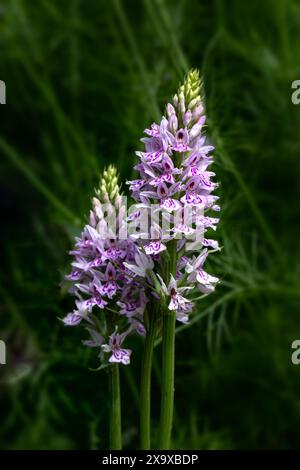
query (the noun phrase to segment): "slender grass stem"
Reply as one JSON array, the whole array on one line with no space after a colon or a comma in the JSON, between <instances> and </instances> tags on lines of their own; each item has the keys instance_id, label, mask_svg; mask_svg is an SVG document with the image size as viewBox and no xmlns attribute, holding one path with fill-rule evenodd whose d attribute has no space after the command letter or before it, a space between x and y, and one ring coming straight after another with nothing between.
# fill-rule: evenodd
<instances>
[{"instance_id":1,"label":"slender grass stem","mask_svg":"<svg viewBox=\"0 0 300 470\"><path fill-rule=\"evenodd\" d=\"M140 402L140 440L142 449L151 449L151 381L152 367L153 353L156 331L156 314L154 310L150 314L149 329L146 337L142 362L141 375Z\"/></svg>"},{"instance_id":2,"label":"slender grass stem","mask_svg":"<svg viewBox=\"0 0 300 470\"><path fill-rule=\"evenodd\" d=\"M156 30L162 42L166 48L166 50L169 54L170 58L172 61L175 69L181 81L183 73L187 70L182 70L181 64L179 63L177 54L170 44L173 41L170 41L170 36L168 32L164 26L163 28L162 22L159 16L158 17L159 8L156 7L152 0L143 0L148 13L151 18L151 22Z\"/></svg>"},{"instance_id":3,"label":"slender grass stem","mask_svg":"<svg viewBox=\"0 0 300 470\"><path fill-rule=\"evenodd\" d=\"M164 28L168 36L171 47L175 57L176 57L179 64L182 69L182 72L187 72L189 67L188 62L184 54L176 35L176 30L173 26L168 10L165 4L164 0L155 0L156 6L157 11L160 13L161 17L162 29Z\"/></svg>"},{"instance_id":4,"label":"slender grass stem","mask_svg":"<svg viewBox=\"0 0 300 470\"><path fill-rule=\"evenodd\" d=\"M156 97L156 93L153 87L153 84L149 78L149 73L146 66L144 59L140 51L138 44L124 10L121 0L113 0L113 6L120 22L122 28L126 37L134 59L139 70L141 76L145 84L145 89L149 97L149 104L152 108L153 116L157 119L159 119L161 114L158 106Z\"/></svg>"},{"instance_id":5,"label":"slender grass stem","mask_svg":"<svg viewBox=\"0 0 300 470\"><path fill-rule=\"evenodd\" d=\"M109 371L110 377L110 434L110 450L122 450L121 424L121 412L120 391L119 368L119 364L112 364Z\"/></svg>"}]
</instances>

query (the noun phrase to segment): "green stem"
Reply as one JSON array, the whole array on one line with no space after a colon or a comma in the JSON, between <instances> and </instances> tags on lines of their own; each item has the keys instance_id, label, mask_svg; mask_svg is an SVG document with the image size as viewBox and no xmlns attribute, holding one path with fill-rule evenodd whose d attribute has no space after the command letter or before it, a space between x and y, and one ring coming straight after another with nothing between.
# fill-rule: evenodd
<instances>
[{"instance_id":1,"label":"green stem","mask_svg":"<svg viewBox=\"0 0 300 470\"><path fill-rule=\"evenodd\" d=\"M109 371L110 375L110 413L110 450L122 450L121 425L121 414L120 391L119 368L119 364L112 364Z\"/></svg>"},{"instance_id":2,"label":"green stem","mask_svg":"<svg viewBox=\"0 0 300 470\"><path fill-rule=\"evenodd\" d=\"M170 449L171 435L173 419L174 397L174 377L175 355L175 329L176 317L175 312L165 308L163 312L162 351L162 378L160 428L160 449L166 450ZM169 279L165 275L167 284L169 282L171 273L175 278L176 274L177 255L176 250L177 243L174 239L169 245L168 249L170 258L169 259L169 273L165 273L168 275Z\"/></svg>"},{"instance_id":3,"label":"green stem","mask_svg":"<svg viewBox=\"0 0 300 470\"><path fill-rule=\"evenodd\" d=\"M162 389L161 406L160 429L160 449L166 450L170 449L171 432L172 428L174 400L174 371L175 349L175 327L176 317L174 312L168 310L164 312L163 319L163 330L162 339L163 343L162 350Z\"/></svg>"},{"instance_id":4,"label":"green stem","mask_svg":"<svg viewBox=\"0 0 300 470\"><path fill-rule=\"evenodd\" d=\"M152 362L156 331L156 315L154 309L150 314L149 329L145 341L143 357L142 362L141 377L140 400L140 431L141 449L147 450L151 449L151 382Z\"/></svg>"}]
</instances>

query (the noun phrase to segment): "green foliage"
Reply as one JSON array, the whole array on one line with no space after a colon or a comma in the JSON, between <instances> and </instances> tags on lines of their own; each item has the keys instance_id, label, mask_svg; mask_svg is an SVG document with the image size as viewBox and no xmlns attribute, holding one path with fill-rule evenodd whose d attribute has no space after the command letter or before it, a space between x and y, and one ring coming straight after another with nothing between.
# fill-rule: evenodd
<instances>
[{"instance_id":1,"label":"green foliage","mask_svg":"<svg viewBox=\"0 0 300 470\"><path fill-rule=\"evenodd\" d=\"M8 365L0 368L0 448L105 448L107 444L107 371L92 372L98 365L95 352L86 350L81 346L82 332L66 330L57 319L72 308L72 301L58 287L69 262L67 254L72 239L86 219L100 172L109 164L115 164L123 179L133 177L134 153L144 128L160 115L190 66L202 71L208 119L207 133L216 147L216 170L221 187L222 220L218 236L223 246L222 254L211 257L211 271L221 276L222 282L215 294L201 299L189 326L178 326L174 447L210 449L269 448L298 448L300 369L290 363L291 342L299 337L299 172L300 168L299 149L300 108L291 103L291 81L299 79L300 9L296 0L234 1L143 0L136 2L117 0L106 1L10 0L2 3L0 13L1 79L6 82L7 104L1 108L0 167L1 240L0 309L0 337L8 343ZM123 394L127 397L124 409L124 442L127 449L137 446L137 424L139 353L142 345L138 340L132 366L122 369ZM153 405L158 418L159 376L156 372ZM154 370L161 370L158 354Z\"/></svg>"}]
</instances>

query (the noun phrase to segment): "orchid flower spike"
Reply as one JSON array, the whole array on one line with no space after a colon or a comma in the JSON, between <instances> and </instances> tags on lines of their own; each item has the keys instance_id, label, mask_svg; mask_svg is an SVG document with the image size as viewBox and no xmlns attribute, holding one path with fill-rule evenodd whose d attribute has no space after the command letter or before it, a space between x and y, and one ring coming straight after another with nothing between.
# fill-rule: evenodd
<instances>
[{"instance_id":1,"label":"orchid flower spike","mask_svg":"<svg viewBox=\"0 0 300 470\"><path fill-rule=\"evenodd\" d=\"M139 178L128 182L132 197L136 200L138 209L128 223L136 226L139 221L151 219L151 223L147 231L143 230L138 234L133 234L132 238L139 243L146 255L152 259L154 264L153 270L157 275L162 285L161 294L169 296L169 308L175 311L178 321L186 322L193 309L193 292L198 289L205 294L212 293L219 279L207 273L204 269L204 264L210 252L219 250L218 240L206 236L206 232L215 231L220 218L213 216L221 210L217 202L219 198L215 193L218 185L213 179L215 174L210 168L214 161L212 154L214 147L207 139L204 132L206 119L202 94L202 84L198 70L191 70L171 102L166 105L166 112L159 123L154 123L145 130L146 137L141 139L145 149L136 152L140 161L135 167L139 173ZM133 268L127 264L127 268L145 278L147 269L140 268L141 261L137 261L138 267ZM164 223L157 227L158 211ZM152 222L153 206L159 207L155 210L156 220ZM174 260L173 267L170 266L170 256ZM175 261L173 255L175 245ZM149 268L151 263L147 260Z\"/></svg>"},{"instance_id":2,"label":"orchid flower spike","mask_svg":"<svg viewBox=\"0 0 300 470\"><path fill-rule=\"evenodd\" d=\"M73 257L71 273L65 277L65 281L68 285L70 293L75 296L76 309L61 320L67 326L84 325L90 337L82 343L86 346L99 348L99 356L102 363L107 364L117 362L127 365L130 361L131 350L124 349L121 345L129 335L136 334L144 336L146 332L144 325L144 312L148 299L145 291L144 280L147 269L153 269L153 260L139 249L132 239L124 239L112 234L109 217L113 215L119 229L125 218L125 209L118 181L117 171L113 166L109 166L103 173L100 179L100 183L92 202L93 208L90 213L89 223L85 226L80 236L75 238L75 246L70 253ZM108 212L108 218L104 217Z\"/></svg>"}]
</instances>

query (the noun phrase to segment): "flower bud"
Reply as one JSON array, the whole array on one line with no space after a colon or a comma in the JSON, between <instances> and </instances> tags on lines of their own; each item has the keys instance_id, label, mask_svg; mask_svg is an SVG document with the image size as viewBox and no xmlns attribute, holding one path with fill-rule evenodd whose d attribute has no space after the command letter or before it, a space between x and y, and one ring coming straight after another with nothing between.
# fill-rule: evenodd
<instances>
[{"instance_id":1,"label":"flower bud","mask_svg":"<svg viewBox=\"0 0 300 470\"><path fill-rule=\"evenodd\" d=\"M197 97L190 101L188 107L188 108L192 110L197 106L201 104L201 100L200 96L197 96Z\"/></svg>"},{"instance_id":2,"label":"flower bud","mask_svg":"<svg viewBox=\"0 0 300 470\"><path fill-rule=\"evenodd\" d=\"M187 108L192 110L195 106L201 102L200 94L201 88L201 82L198 70L191 70L188 74L183 84L180 88L179 94L183 94Z\"/></svg>"},{"instance_id":3,"label":"flower bud","mask_svg":"<svg viewBox=\"0 0 300 470\"><path fill-rule=\"evenodd\" d=\"M179 95L179 107L182 115L184 115L186 108L185 103L185 99L184 94L182 91Z\"/></svg>"},{"instance_id":4,"label":"flower bud","mask_svg":"<svg viewBox=\"0 0 300 470\"><path fill-rule=\"evenodd\" d=\"M175 134L178 128L178 120L176 115L174 113L169 119L169 123L170 131Z\"/></svg>"},{"instance_id":5,"label":"flower bud","mask_svg":"<svg viewBox=\"0 0 300 470\"><path fill-rule=\"evenodd\" d=\"M175 110L172 104L170 103L168 103L166 108L167 112L167 115L170 117L175 114Z\"/></svg>"},{"instance_id":6,"label":"flower bud","mask_svg":"<svg viewBox=\"0 0 300 470\"><path fill-rule=\"evenodd\" d=\"M190 109L188 109L184 115L183 120L184 125L187 126L190 122L192 118L192 113Z\"/></svg>"},{"instance_id":7,"label":"flower bud","mask_svg":"<svg viewBox=\"0 0 300 470\"><path fill-rule=\"evenodd\" d=\"M195 108L192 113L193 117L193 119L195 122L198 121L198 120L203 113L204 112L204 108L202 103L201 103L199 104L195 107Z\"/></svg>"},{"instance_id":8,"label":"flower bud","mask_svg":"<svg viewBox=\"0 0 300 470\"><path fill-rule=\"evenodd\" d=\"M96 192L96 194L99 199L100 203L110 203L114 205L116 201L116 199L120 194L120 189L118 183L118 177L116 168L112 165L108 165L110 166L104 170L100 179L99 188Z\"/></svg>"},{"instance_id":9,"label":"flower bud","mask_svg":"<svg viewBox=\"0 0 300 470\"><path fill-rule=\"evenodd\" d=\"M194 139L194 138L198 137L201 132L201 130L205 122L206 117L205 116L201 116L196 124L191 128L190 133L190 139Z\"/></svg>"}]
</instances>

